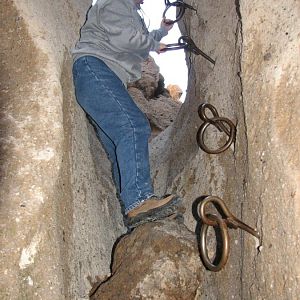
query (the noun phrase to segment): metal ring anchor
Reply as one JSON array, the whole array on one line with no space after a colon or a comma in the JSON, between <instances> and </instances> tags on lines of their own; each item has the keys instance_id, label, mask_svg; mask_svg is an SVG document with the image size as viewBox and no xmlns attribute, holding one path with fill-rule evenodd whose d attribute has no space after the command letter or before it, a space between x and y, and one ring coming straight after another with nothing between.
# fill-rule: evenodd
<instances>
[{"instance_id":1,"label":"metal ring anchor","mask_svg":"<svg viewBox=\"0 0 300 300\"><path fill-rule=\"evenodd\" d=\"M172 2L168 1L170 0L165 0L165 3L166 7L163 13L163 19L167 18L166 17L166 14L169 8L174 7L179 7L179 11L177 15L176 14L176 19L171 21L167 22L167 24L173 24L179 21L183 16L187 8L191 9L195 11L197 11L195 8L190 5L186 4L183 0L179 0Z\"/></svg>"},{"instance_id":2,"label":"metal ring anchor","mask_svg":"<svg viewBox=\"0 0 300 300\"><path fill-rule=\"evenodd\" d=\"M178 38L178 43L166 44L166 48L165 48L161 51L166 51L183 49L187 51L189 51L195 54L196 55L200 55L202 56L210 62L215 65L215 60L214 60L209 56L197 47L193 40L188 36L182 36Z\"/></svg>"},{"instance_id":3,"label":"metal ring anchor","mask_svg":"<svg viewBox=\"0 0 300 300\"><path fill-rule=\"evenodd\" d=\"M199 210L199 214L201 218L203 223L201 228L200 237L200 254L203 262L206 268L214 272L219 272L226 264L229 256L230 248L229 241L228 227L235 229L239 228L244 230L256 237L260 240L260 236L257 230L252 228L240 220L231 213L227 207L224 201L218 197L214 196L208 196L201 202ZM210 259L207 252L207 246L206 242L207 236L208 226L219 227L221 232L222 246L222 252L221 257L218 263L214 264ZM212 214L208 214L204 211L209 203L214 205L217 210L218 210L222 217Z\"/></svg>"},{"instance_id":4,"label":"metal ring anchor","mask_svg":"<svg viewBox=\"0 0 300 300\"><path fill-rule=\"evenodd\" d=\"M200 235L200 252L202 260L207 269L212 270L210 271L216 272L220 271L226 264L228 259L230 249L229 246L229 238L227 226L224 220L219 218L215 215L211 214L208 214L207 217L209 220L213 220L218 224L216 225L220 228L222 241L222 252L221 257L219 261L216 265L210 261L209 257L208 257L206 240L207 236L207 232L209 227L210 226L204 223L202 224Z\"/></svg>"},{"instance_id":5,"label":"metal ring anchor","mask_svg":"<svg viewBox=\"0 0 300 300\"><path fill-rule=\"evenodd\" d=\"M199 128L196 138L199 146L202 150L210 154L218 154L227 150L230 146L235 140L236 136L236 128L232 121L224 117L220 117L216 109L212 104L204 103L199 106L198 111L199 116L204 122ZM224 145L217 149L211 149L206 146L204 142L204 135L205 131L209 125L214 125L220 132L224 132L229 138ZM210 118L205 115L205 109L209 109L214 117ZM226 124L227 126L223 125Z\"/></svg>"},{"instance_id":6,"label":"metal ring anchor","mask_svg":"<svg viewBox=\"0 0 300 300\"><path fill-rule=\"evenodd\" d=\"M168 51L173 50L186 49L187 47L187 43L183 42L180 42L178 39L178 43L176 43L166 44L166 48L165 48L161 51Z\"/></svg>"},{"instance_id":7,"label":"metal ring anchor","mask_svg":"<svg viewBox=\"0 0 300 300\"><path fill-rule=\"evenodd\" d=\"M179 43L185 43L187 44L186 49L190 51L196 55L200 55L210 62L214 65L215 65L215 60L214 60L208 55L198 48L194 42L191 38L192 37L185 35L187 36L181 36L178 40Z\"/></svg>"}]
</instances>

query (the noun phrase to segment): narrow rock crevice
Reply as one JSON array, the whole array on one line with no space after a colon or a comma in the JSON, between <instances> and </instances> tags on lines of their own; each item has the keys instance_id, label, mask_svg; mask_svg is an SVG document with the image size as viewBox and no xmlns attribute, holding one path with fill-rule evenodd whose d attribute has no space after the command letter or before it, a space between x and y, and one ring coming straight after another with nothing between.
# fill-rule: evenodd
<instances>
[{"instance_id":1,"label":"narrow rock crevice","mask_svg":"<svg viewBox=\"0 0 300 300\"><path fill-rule=\"evenodd\" d=\"M240 211L241 221L244 217L244 210L245 208L243 204L244 201L248 201L247 194L247 179L249 175L249 171L248 164L249 164L248 157L248 148L247 127L245 111L244 104L243 85L242 70L243 32L242 16L240 8L240 0L235 0L235 4L238 21L237 20L235 36L236 34L235 48L237 60L238 68L237 77L238 75L240 86L240 93L241 109L242 113L241 114L242 120L239 124L244 126L242 127L240 125L239 130L242 132L240 134L244 135L244 139L245 143L244 148L245 163L243 167L244 167L244 179L242 183L243 201L240 207ZM243 299L244 294L243 290L244 286L243 285L244 261L244 257L246 254L244 240L244 233L242 232L240 236L240 240L241 248L240 246L241 255L240 278L240 294Z\"/></svg>"},{"instance_id":2,"label":"narrow rock crevice","mask_svg":"<svg viewBox=\"0 0 300 300\"><path fill-rule=\"evenodd\" d=\"M189 79L186 102L182 105L168 97L161 85L158 90L159 71L157 66L147 61L149 69L142 80L130 86L130 91L152 124L151 159L154 185L158 195L170 191L180 194L186 209L184 224L169 220L142 225L120 241L113 250L114 243L125 231L121 209L111 175L111 166L96 136L93 128L75 99L71 73L72 64L69 50L74 47L91 1L75 1L3 0L0 5L0 34L2 39L0 81L1 112L0 121L1 246L1 299L88 299L92 283L106 279L94 293L94 299L164 299L168 300L257 299L276 299L280 294L283 299L299 299L299 268L290 257L297 257L300 248L299 147L300 116L299 97L300 92L299 29L300 16L294 0L236 1L184 0L197 8L197 12L187 10L181 26L183 34L189 34L197 46L216 60L214 67L202 57L187 53L186 58ZM192 212L198 197L211 194L223 198L233 212L249 225L259 229L264 245L257 249L257 240L239 230L230 230L230 255L224 270L216 274L205 270L199 258L198 247L194 231L200 227ZM218 156L205 153L197 146L196 134L201 122L196 109L204 102L212 103L221 114L238 123L236 145ZM212 131L207 134L207 143L221 142L221 137ZM215 239L208 239L213 249ZM114 259L110 267L112 250Z\"/></svg>"}]
</instances>

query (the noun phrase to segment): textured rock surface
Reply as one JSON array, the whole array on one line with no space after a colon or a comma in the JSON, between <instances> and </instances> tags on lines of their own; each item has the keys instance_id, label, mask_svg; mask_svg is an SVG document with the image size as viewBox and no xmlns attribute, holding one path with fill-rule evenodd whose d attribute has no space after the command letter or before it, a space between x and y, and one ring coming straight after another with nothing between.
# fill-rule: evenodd
<instances>
[{"instance_id":1,"label":"textured rock surface","mask_svg":"<svg viewBox=\"0 0 300 300\"><path fill-rule=\"evenodd\" d=\"M152 157L153 175L156 188L163 194L167 192L176 192L183 198L187 209L185 216L187 226L194 232L196 225L195 218L192 212L192 207L200 195L216 195L224 199L234 214L240 217L242 213L242 204L245 200L244 185L246 174L247 157L245 154L247 149L246 130L244 119L243 103L241 98L242 90L239 76L241 43L239 32L240 24L234 1L223 1L218 3L210 1L188 1L197 9L197 13L187 9L185 21L181 25L183 34L189 34L198 47L217 61L215 67L202 57L187 53L187 60L189 64L189 80L187 96L175 121L174 125L164 137L158 136L152 142ZM220 155L209 155L200 150L196 141L196 136L199 126L202 122L198 115L198 106L204 102L209 102L216 107L220 115L228 118L238 125L236 144ZM230 233L232 240L231 251L226 270L217 274L204 271L201 277L201 285L199 289L199 299L228 299L232 297L241 298L240 271L242 266L241 257L241 249L243 241L240 231L233 231ZM222 141L225 137L217 133L215 129L208 129L207 144ZM256 220L248 217L243 218L246 223L256 226ZM254 241L250 246L255 248Z\"/></svg>"},{"instance_id":2,"label":"textured rock surface","mask_svg":"<svg viewBox=\"0 0 300 300\"><path fill-rule=\"evenodd\" d=\"M175 101L168 97L161 95L157 98L154 98L147 100L144 96L143 92L139 89L134 87L130 87L129 92L137 104L140 108L146 115L150 123L152 131L152 138L157 135L173 123L181 107L181 103Z\"/></svg>"},{"instance_id":3,"label":"textured rock surface","mask_svg":"<svg viewBox=\"0 0 300 300\"><path fill-rule=\"evenodd\" d=\"M239 231L231 231L231 252L226 268L218 274L203 272L197 299L279 299L298 299L300 270L293 259L299 255L300 240L299 211L300 200L299 195L299 156L300 142L298 133L300 128L299 83L299 4L295 1L251 1L229 1L217 2L196 0L188 2L198 9L198 13L189 12L181 27L184 32L190 34L197 45L217 61L214 68L201 57L187 55L189 66L189 84L187 98L173 127L165 134L154 139L152 143L153 173L157 187L164 191L176 191L184 198L189 212L197 196L208 194L218 195L225 200L232 212L243 219L248 224L258 228L262 236L262 246L258 248L254 238ZM235 145L220 155L209 155L198 149L196 142L196 132L201 122L198 117L197 110L199 104L205 101L215 105L221 115L228 117L237 125L237 137ZM206 142L211 143L220 138L212 129ZM186 219L190 228L194 227L194 217L187 212Z\"/></svg>"},{"instance_id":4,"label":"textured rock surface","mask_svg":"<svg viewBox=\"0 0 300 300\"><path fill-rule=\"evenodd\" d=\"M160 222L148 223L140 226L134 230L131 234L124 237L120 240L115 249L112 270L112 277L100 286L91 299L136 299L189 300L194 298L200 279L200 262L195 235L191 232L182 224L172 221L165 220Z\"/></svg>"},{"instance_id":5,"label":"textured rock surface","mask_svg":"<svg viewBox=\"0 0 300 300\"><path fill-rule=\"evenodd\" d=\"M152 132L152 138L156 136L173 123L181 107L181 102L174 102L164 87L162 76L159 73L159 68L155 63L153 58L149 57L143 65L142 72L142 78L139 80L128 85L128 90L138 106L146 115L151 126Z\"/></svg>"},{"instance_id":6,"label":"textured rock surface","mask_svg":"<svg viewBox=\"0 0 300 300\"><path fill-rule=\"evenodd\" d=\"M241 11L243 27L242 77L244 106L247 126L248 156L247 185L246 194L247 200L244 207L244 213L253 218L257 217L257 224L263 235L263 245L259 254L255 256L256 252L249 245L249 239L245 239L245 248L242 253L243 263L243 296L247 299L277 299L298 299L300 288L300 266L293 260L300 255L300 141L299 133L300 129L300 60L299 49L300 27L300 16L299 1L266 1L265 2L255 1L249 4L246 0L241 2Z\"/></svg>"},{"instance_id":7,"label":"textured rock surface","mask_svg":"<svg viewBox=\"0 0 300 300\"><path fill-rule=\"evenodd\" d=\"M152 57L150 57L143 63L142 68L142 78L132 83L128 83L128 87L133 87L137 88L142 91L143 94L146 99L149 99L154 98L156 89L157 89L159 80L159 68Z\"/></svg>"},{"instance_id":8,"label":"textured rock surface","mask_svg":"<svg viewBox=\"0 0 300 300\"><path fill-rule=\"evenodd\" d=\"M263 243L259 248L254 238L239 231L231 231L231 252L226 268L216 275L201 268L199 287L195 299L298 299L300 270L297 261L300 247L299 150L300 146L299 65L299 5L297 1L257 1L210 1L186 0L199 11L187 11L181 26L183 34L189 34L198 46L217 61L214 67L202 57L187 53L189 69L189 83L186 102L182 105L175 123L152 141L153 178L158 193L174 191L183 197L187 210L185 217L187 226L193 231L197 225L191 209L200 195L213 194L224 199L231 210L248 224L259 228ZM68 51L78 37L78 31L84 20L89 1L19 1L3 0L0 5L1 63L0 73L1 111L0 130L1 267L0 299L87 299L91 281L97 276L109 276L111 252L115 240L124 232L120 208L110 176L110 166L83 113L75 103L70 73L71 62ZM195 137L201 122L197 113L199 104L206 101L215 105L221 115L228 117L237 125L237 139L232 147L220 155L208 155L198 148ZM150 98L156 93L155 86L160 81L153 66L148 87L140 91L133 89L145 103L161 99ZM211 128L207 138L208 143L221 142L224 138ZM159 124L154 113L152 122L160 132L167 124Z\"/></svg>"},{"instance_id":9,"label":"textured rock surface","mask_svg":"<svg viewBox=\"0 0 300 300\"><path fill-rule=\"evenodd\" d=\"M89 3L76 1L71 4L67 1L44 2L36 1L5 1L0 3L1 25L0 31L3 42L1 48L1 103L0 139L1 147L1 185L0 189L1 209L1 275L0 299L86 299L91 286L87 278L110 273L109 264L112 247L116 239L124 231L120 208L110 176L110 166L83 113L75 103L71 75L71 62L68 51L77 38L80 26L83 22Z\"/></svg>"},{"instance_id":10,"label":"textured rock surface","mask_svg":"<svg viewBox=\"0 0 300 300\"><path fill-rule=\"evenodd\" d=\"M183 93L182 89L177 85L169 84L167 87L167 89L169 92L172 98L173 99L177 101L180 99Z\"/></svg>"}]
</instances>

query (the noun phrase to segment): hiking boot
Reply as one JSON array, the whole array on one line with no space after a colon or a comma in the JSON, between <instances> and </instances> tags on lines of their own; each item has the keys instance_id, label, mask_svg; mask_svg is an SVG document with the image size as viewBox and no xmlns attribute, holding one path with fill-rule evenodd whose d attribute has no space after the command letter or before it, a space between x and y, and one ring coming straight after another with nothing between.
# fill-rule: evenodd
<instances>
[{"instance_id":1,"label":"hiking boot","mask_svg":"<svg viewBox=\"0 0 300 300\"><path fill-rule=\"evenodd\" d=\"M130 229L132 229L137 226L147 222L152 222L157 220L161 220L171 216L175 218L179 213L182 217L182 214L186 211L182 204L182 200L177 196L173 195L169 195L162 198L152 197L142 203L137 207L129 212L127 215L128 218L126 224Z\"/></svg>"},{"instance_id":2,"label":"hiking boot","mask_svg":"<svg viewBox=\"0 0 300 300\"><path fill-rule=\"evenodd\" d=\"M165 205L172 201L175 197L174 195L169 195L167 196L163 197L165 198L152 197L144 201L138 206L130 211L127 215L130 218L136 217L138 214L146 212L160 207Z\"/></svg>"}]
</instances>

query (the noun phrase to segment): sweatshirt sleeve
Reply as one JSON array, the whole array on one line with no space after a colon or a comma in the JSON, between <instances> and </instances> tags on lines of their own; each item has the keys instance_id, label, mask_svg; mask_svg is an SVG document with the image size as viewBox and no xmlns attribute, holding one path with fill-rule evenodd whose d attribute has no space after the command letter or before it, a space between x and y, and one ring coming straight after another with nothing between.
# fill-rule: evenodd
<instances>
[{"instance_id":1,"label":"sweatshirt sleeve","mask_svg":"<svg viewBox=\"0 0 300 300\"><path fill-rule=\"evenodd\" d=\"M151 35L149 36L152 36L154 40L159 41L168 34L168 31L164 28L159 28L161 29L151 31L149 34Z\"/></svg>"},{"instance_id":2,"label":"sweatshirt sleeve","mask_svg":"<svg viewBox=\"0 0 300 300\"><path fill-rule=\"evenodd\" d=\"M112 0L110 1L106 1L104 5L99 5L98 10L98 21L101 26L105 31L109 40L110 44L118 51L130 52L134 52L138 55L145 56L149 55L149 51L155 51L159 49L159 42L154 39L152 35L147 35L140 32L136 27L133 16L134 11L134 7L130 6L128 2L123 0Z\"/></svg>"}]
</instances>

